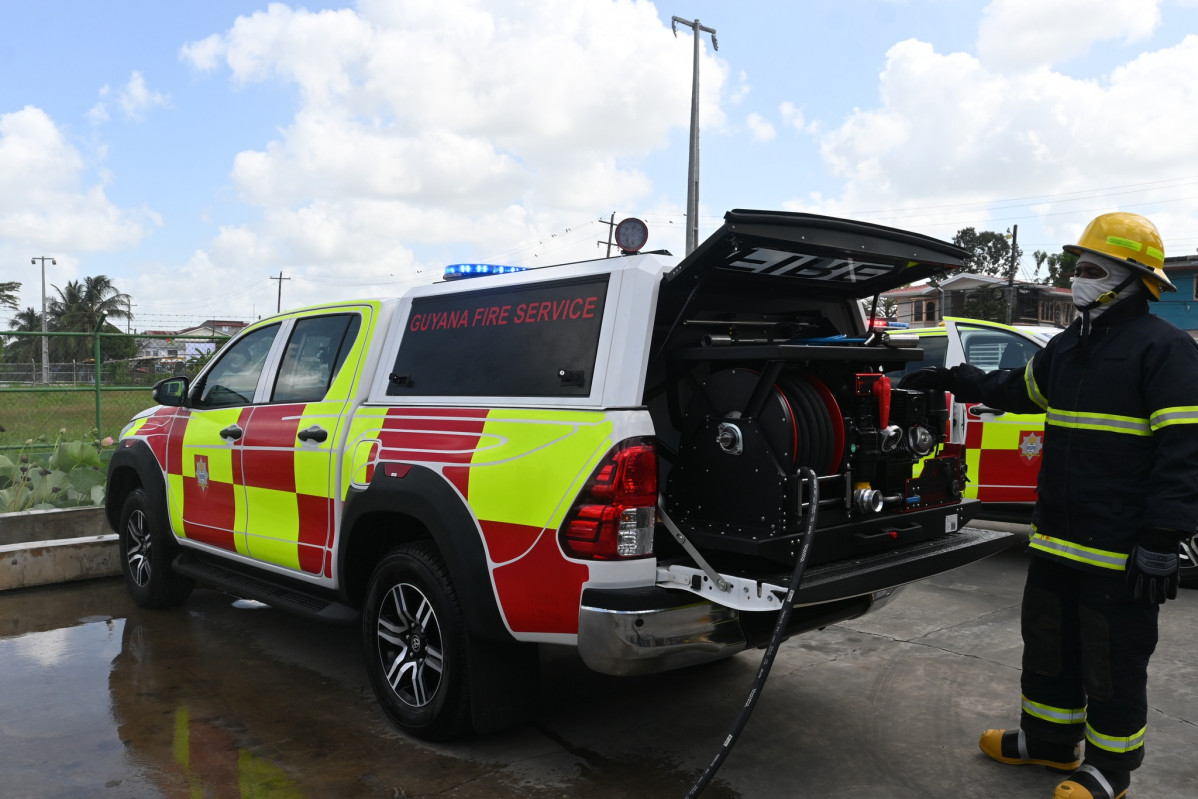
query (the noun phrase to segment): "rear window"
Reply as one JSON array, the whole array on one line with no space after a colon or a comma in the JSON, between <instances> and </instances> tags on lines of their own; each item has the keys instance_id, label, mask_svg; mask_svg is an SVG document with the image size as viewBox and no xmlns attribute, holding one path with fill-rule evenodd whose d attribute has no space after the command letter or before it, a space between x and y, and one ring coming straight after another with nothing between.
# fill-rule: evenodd
<instances>
[{"instance_id":1,"label":"rear window","mask_svg":"<svg viewBox=\"0 0 1198 799\"><path fill-rule=\"evenodd\" d=\"M591 387L608 284L607 274L598 277L418 298L414 300L387 389L388 396L588 396Z\"/></svg>"}]
</instances>

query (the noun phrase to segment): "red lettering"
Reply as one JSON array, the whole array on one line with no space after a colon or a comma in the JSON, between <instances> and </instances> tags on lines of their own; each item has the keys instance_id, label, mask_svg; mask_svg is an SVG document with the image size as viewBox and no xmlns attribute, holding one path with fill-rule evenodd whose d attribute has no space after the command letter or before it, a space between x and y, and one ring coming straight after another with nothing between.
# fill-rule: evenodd
<instances>
[{"instance_id":1,"label":"red lettering","mask_svg":"<svg viewBox=\"0 0 1198 799\"><path fill-rule=\"evenodd\" d=\"M509 305L504 305L500 310L498 321L497 323L500 325L506 325L508 322L508 317L511 306Z\"/></svg>"},{"instance_id":2,"label":"red lettering","mask_svg":"<svg viewBox=\"0 0 1198 799\"><path fill-rule=\"evenodd\" d=\"M540 306L540 303L534 302L527 305L524 322L531 323L536 321L536 316Z\"/></svg>"},{"instance_id":3,"label":"red lettering","mask_svg":"<svg viewBox=\"0 0 1198 799\"><path fill-rule=\"evenodd\" d=\"M474 310L474 313L472 322L472 326L478 326L482 320L484 316L485 308L480 306Z\"/></svg>"},{"instance_id":4,"label":"red lettering","mask_svg":"<svg viewBox=\"0 0 1198 799\"><path fill-rule=\"evenodd\" d=\"M536 321L547 321L552 310L551 304L548 300L540 304L540 307Z\"/></svg>"},{"instance_id":5,"label":"red lettering","mask_svg":"<svg viewBox=\"0 0 1198 799\"><path fill-rule=\"evenodd\" d=\"M488 308L485 324L489 326L497 323L499 308L498 306L492 306Z\"/></svg>"},{"instance_id":6,"label":"red lettering","mask_svg":"<svg viewBox=\"0 0 1198 799\"><path fill-rule=\"evenodd\" d=\"M522 303L517 306L513 321L514 324L520 324L524 322L526 310L526 305Z\"/></svg>"},{"instance_id":7,"label":"red lettering","mask_svg":"<svg viewBox=\"0 0 1198 799\"><path fill-rule=\"evenodd\" d=\"M418 331L422 315L420 314L413 314L410 321L409 328L410 331L414 332Z\"/></svg>"},{"instance_id":8,"label":"red lettering","mask_svg":"<svg viewBox=\"0 0 1198 799\"><path fill-rule=\"evenodd\" d=\"M578 307L582 302L581 298L576 298L570 302L569 315L570 319L578 319L581 312Z\"/></svg>"},{"instance_id":9,"label":"red lettering","mask_svg":"<svg viewBox=\"0 0 1198 799\"><path fill-rule=\"evenodd\" d=\"M587 298L585 302L584 310L582 314L582 318L593 318L595 314L595 305L598 299L597 295Z\"/></svg>"}]
</instances>

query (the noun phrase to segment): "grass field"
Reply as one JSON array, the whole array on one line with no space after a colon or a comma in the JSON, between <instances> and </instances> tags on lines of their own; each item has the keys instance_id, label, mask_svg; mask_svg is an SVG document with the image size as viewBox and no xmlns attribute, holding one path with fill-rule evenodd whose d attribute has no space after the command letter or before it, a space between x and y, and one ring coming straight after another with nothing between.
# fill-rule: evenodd
<instances>
[{"instance_id":1,"label":"grass field","mask_svg":"<svg viewBox=\"0 0 1198 799\"><path fill-rule=\"evenodd\" d=\"M96 433L96 406L94 390L29 391L17 389L0 389L0 426L6 429L0 433L0 448L22 447L29 438L35 440L44 435L50 446L60 435L63 440L92 440L111 436L115 437L134 414L154 404L148 387L134 390L119 390L107 389L101 391L101 429Z\"/></svg>"}]
</instances>

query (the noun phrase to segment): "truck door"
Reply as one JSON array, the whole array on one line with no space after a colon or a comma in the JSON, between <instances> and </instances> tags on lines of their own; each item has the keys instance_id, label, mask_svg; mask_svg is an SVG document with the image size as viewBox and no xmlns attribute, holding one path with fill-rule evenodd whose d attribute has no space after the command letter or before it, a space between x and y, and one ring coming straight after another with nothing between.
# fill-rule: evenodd
<instances>
[{"instance_id":1,"label":"truck door","mask_svg":"<svg viewBox=\"0 0 1198 799\"><path fill-rule=\"evenodd\" d=\"M1044 414L1015 414L977 403L962 403L954 399L950 421L951 441L966 445L969 475L979 501L994 503L1034 503L1044 431ZM982 320L945 319L949 340L945 365L970 364L988 372L997 369L1022 369L1044 343L1012 327Z\"/></svg>"},{"instance_id":2,"label":"truck door","mask_svg":"<svg viewBox=\"0 0 1198 799\"><path fill-rule=\"evenodd\" d=\"M246 422L242 442L242 470L246 501L246 541L251 558L291 570L331 578L331 552L335 527L334 507L338 493L335 456L344 433L345 412L357 383L365 336L372 310L369 306L357 306L296 318L286 331L287 340L268 386L266 402L253 408Z\"/></svg>"},{"instance_id":3,"label":"truck door","mask_svg":"<svg viewBox=\"0 0 1198 799\"><path fill-rule=\"evenodd\" d=\"M245 554L245 501L240 479L243 427L264 387L267 360L281 325L273 324L248 332L223 352L194 387L188 407L175 417L168 435L168 492L172 528L181 536L216 547Z\"/></svg>"}]
</instances>

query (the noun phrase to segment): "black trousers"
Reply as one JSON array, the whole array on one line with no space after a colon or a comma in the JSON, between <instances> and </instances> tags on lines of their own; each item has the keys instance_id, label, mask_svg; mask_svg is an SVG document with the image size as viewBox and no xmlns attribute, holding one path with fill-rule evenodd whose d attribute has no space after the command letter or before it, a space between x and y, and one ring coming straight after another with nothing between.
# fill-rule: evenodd
<instances>
[{"instance_id":1,"label":"black trousers","mask_svg":"<svg viewBox=\"0 0 1198 799\"><path fill-rule=\"evenodd\" d=\"M1158 641L1158 606L1132 600L1122 572L1103 574L1083 571L1058 560L1032 555L1022 605L1023 660L1021 729L1030 737L1058 743L1074 744L1085 738L1085 762L1100 768L1131 771L1143 763L1147 711L1147 666Z\"/></svg>"}]
</instances>

